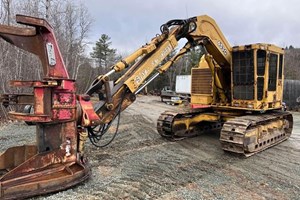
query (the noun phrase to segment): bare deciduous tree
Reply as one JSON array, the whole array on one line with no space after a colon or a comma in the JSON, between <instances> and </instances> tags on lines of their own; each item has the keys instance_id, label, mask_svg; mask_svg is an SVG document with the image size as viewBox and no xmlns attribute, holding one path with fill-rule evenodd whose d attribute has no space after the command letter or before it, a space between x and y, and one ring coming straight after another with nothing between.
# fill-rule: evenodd
<instances>
[{"instance_id":1,"label":"bare deciduous tree","mask_svg":"<svg viewBox=\"0 0 300 200\"><path fill-rule=\"evenodd\" d=\"M79 71L88 61L85 55L85 41L88 35L92 21L87 9L84 5L75 2L71 0L62 1L58 0L0 0L0 23L19 26L15 22L15 15L20 14L43 18L47 18L47 19L54 29L63 58L68 70L70 77L76 79L81 71ZM7 93L20 92L24 93L32 91L28 88L16 89L9 87L7 83L11 80L17 79L22 80L36 80L41 79L41 65L39 59L35 56L11 45L0 39L0 72L1 76L0 85L0 94ZM6 116L6 113L1 105L2 115ZM86 82L77 84L87 84ZM83 88L87 86L82 86Z\"/></svg>"}]
</instances>

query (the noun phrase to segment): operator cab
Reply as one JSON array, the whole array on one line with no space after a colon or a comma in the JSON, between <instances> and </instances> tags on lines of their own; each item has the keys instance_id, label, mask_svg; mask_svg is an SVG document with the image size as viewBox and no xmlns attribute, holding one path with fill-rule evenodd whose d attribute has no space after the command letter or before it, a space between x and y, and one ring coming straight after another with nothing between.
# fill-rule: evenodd
<instances>
[{"instance_id":1,"label":"operator cab","mask_svg":"<svg viewBox=\"0 0 300 200\"><path fill-rule=\"evenodd\" d=\"M241 46L236 46L232 48L232 75L231 73L232 81L231 87L232 95L232 105L233 107L257 110L263 111L273 109L280 109L282 105L283 89L283 70L284 66L283 62L284 56L284 51L282 48L268 44L262 44L256 44Z\"/></svg>"}]
</instances>

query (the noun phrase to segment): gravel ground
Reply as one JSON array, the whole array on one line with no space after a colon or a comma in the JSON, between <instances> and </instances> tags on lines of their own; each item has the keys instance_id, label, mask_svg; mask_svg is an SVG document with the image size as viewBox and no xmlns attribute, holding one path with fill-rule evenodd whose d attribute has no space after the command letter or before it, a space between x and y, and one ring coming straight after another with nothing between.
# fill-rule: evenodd
<instances>
[{"instance_id":1,"label":"gravel ground","mask_svg":"<svg viewBox=\"0 0 300 200\"><path fill-rule=\"evenodd\" d=\"M158 97L152 97L140 96L135 103L122 114L119 134L113 143L108 147L101 149L94 147L88 142L86 149L92 169L92 175L89 180L68 190L32 199L40 199L54 200L63 199L151 199L193 199L197 200L202 199L300 199L300 113L294 113L294 130L290 139L272 148L246 159L223 152L218 140L219 134L215 133L205 134L195 138L191 138L175 142L170 142L161 138L156 131L156 120L161 112L168 110L181 109L180 107L170 106L160 102ZM0 127L1 133L0 137L1 145L0 150L4 150L10 146L35 142L35 127L29 127L20 122Z\"/></svg>"}]
</instances>

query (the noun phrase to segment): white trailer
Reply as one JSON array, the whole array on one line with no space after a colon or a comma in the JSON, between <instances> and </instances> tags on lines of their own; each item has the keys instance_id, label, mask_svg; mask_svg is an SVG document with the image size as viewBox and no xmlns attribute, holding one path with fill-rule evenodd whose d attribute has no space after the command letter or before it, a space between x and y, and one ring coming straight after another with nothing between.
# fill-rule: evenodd
<instances>
[{"instance_id":1,"label":"white trailer","mask_svg":"<svg viewBox=\"0 0 300 200\"><path fill-rule=\"evenodd\" d=\"M186 95L190 95L191 93L191 75L177 75L176 78L176 83L175 92L178 94Z\"/></svg>"}]
</instances>

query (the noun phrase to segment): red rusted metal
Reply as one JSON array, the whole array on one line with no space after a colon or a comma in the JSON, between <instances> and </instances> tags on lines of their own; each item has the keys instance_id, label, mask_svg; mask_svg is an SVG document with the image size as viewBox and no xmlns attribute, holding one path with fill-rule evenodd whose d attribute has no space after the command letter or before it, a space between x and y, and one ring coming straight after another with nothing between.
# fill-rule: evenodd
<instances>
[{"instance_id":1,"label":"red rusted metal","mask_svg":"<svg viewBox=\"0 0 300 200\"><path fill-rule=\"evenodd\" d=\"M79 137L79 131L82 136L81 120L78 120L78 116L93 116L86 119L96 122L99 118L95 113L90 102L85 101L79 96L79 103L83 104L77 109L75 81L70 79L65 66L54 35L51 27L45 20L31 17L18 15L16 22L30 26L33 28L23 28L0 25L0 37L12 44L20 48L35 54L39 57L42 63L43 71L43 79L39 81L12 81L11 85L15 87L33 87L33 94L4 94L1 98L3 105L28 104L33 104L34 108L32 113L27 113L9 112L10 118L30 122L35 122L37 139L35 146L29 146L13 147L0 155L0 170L7 170L8 172L0 178L0 199L18 199L43 194L68 188L87 179L90 173L90 169L87 162L84 161L83 152L84 139ZM78 113L82 109L84 114Z\"/></svg>"},{"instance_id":2,"label":"red rusted metal","mask_svg":"<svg viewBox=\"0 0 300 200\"><path fill-rule=\"evenodd\" d=\"M190 104L191 109L198 109L209 108L212 106L208 105L194 104Z\"/></svg>"},{"instance_id":3,"label":"red rusted metal","mask_svg":"<svg viewBox=\"0 0 300 200\"><path fill-rule=\"evenodd\" d=\"M8 113L9 117L9 118L22 121L35 122L39 122L43 123L47 122L51 122L52 120L49 116L45 115L32 114L28 113L21 113L12 111Z\"/></svg>"},{"instance_id":4,"label":"red rusted metal","mask_svg":"<svg viewBox=\"0 0 300 200\"><path fill-rule=\"evenodd\" d=\"M28 51L38 56L42 62L44 79L68 79L69 77L65 66L59 49L57 43L55 36L51 27L45 20L21 15L17 15L16 20L18 23L30 26L35 28L24 28L1 25L0 30L1 37L8 42L26 51ZM51 43L55 57L55 62L51 62L47 53L46 45Z\"/></svg>"},{"instance_id":5,"label":"red rusted metal","mask_svg":"<svg viewBox=\"0 0 300 200\"><path fill-rule=\"evenodd\" d=\"M0 178L1 184L1 190L0 199L19 199L47 193L62 190L77 184L87 179L90 174L89 167L85 164L78 162L75 155L68 157L65 156L65 151L62 149L58 149L50 152L40 153L33 156L29 153L35 152L33 147L29 148L20 147L13 150L15 152L28 149L31 151L25 156L25 162L21 162L13 163L9 166L5 166L5 170L16 163L16 167ZM13 155L13 153L7 154L7 152L0 156L1 157L7 157Z\"/></svg>"},{"instance_id":6,"label":"red rusted metal","mask_svg":"<svg viewBox=\"0 0 300 200\"><path fill-rule=\"evenodd\" d=\"M39 81L26 81L16 80L12 80L14 81L10 81L10 85L16 87L56 87L58 84L56 80Z\"/></svg>"},{"instance_id":7,"label":"red rusted metal","mask_svg":"<svg viewBox=\"0 0 300 200\"><path fill-rule=\"evenodd\" d=\"M84 127L91 126L95 125L100 124L100 119L98 115L96 113L90 100L90 97L86 95L78 95L77 97L81 107L82 112L81 119L81 125Z\"/></svg>"}]
</instances>

